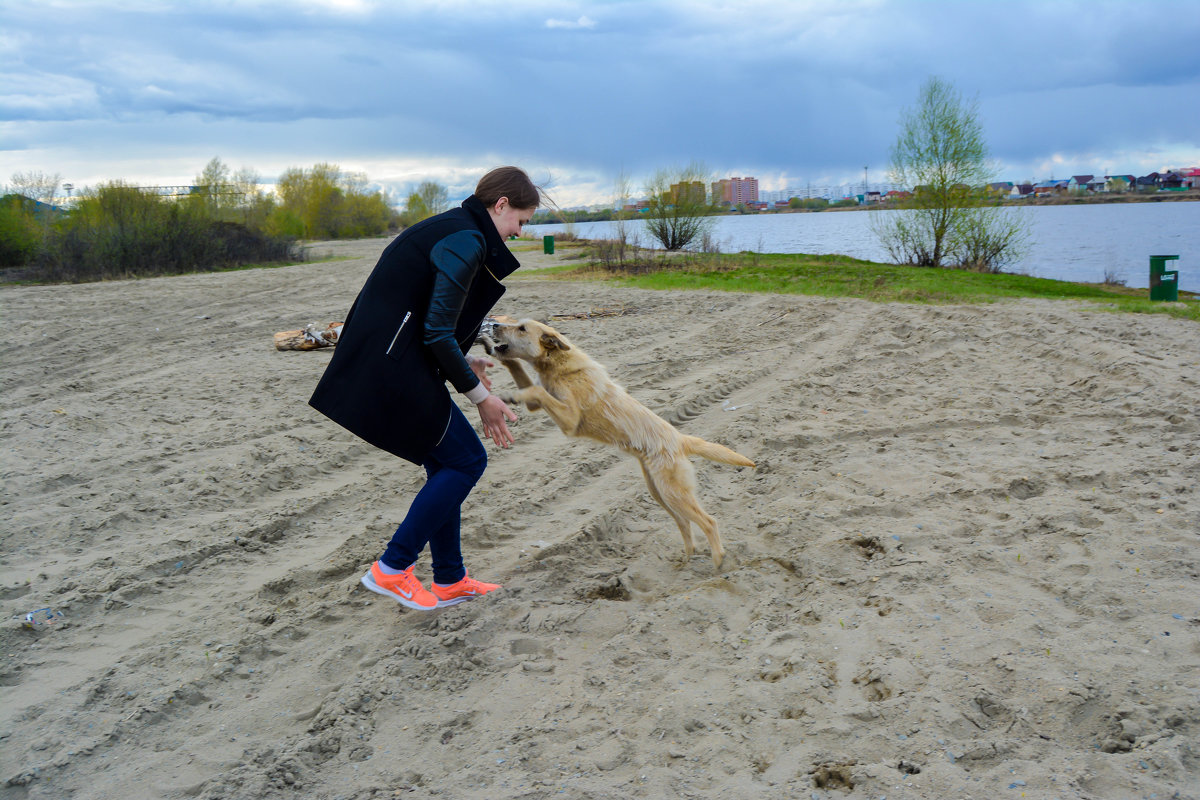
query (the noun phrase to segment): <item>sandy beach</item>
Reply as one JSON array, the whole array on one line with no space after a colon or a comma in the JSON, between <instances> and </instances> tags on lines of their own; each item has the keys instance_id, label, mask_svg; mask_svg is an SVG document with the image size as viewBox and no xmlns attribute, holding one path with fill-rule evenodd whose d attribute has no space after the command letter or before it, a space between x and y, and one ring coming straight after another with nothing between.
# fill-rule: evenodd
<instances>
[{"instance_id":1,"label":"sandy beach","mask_svg":"<svg viewBox=\"0 0 1200 800\"><path fill-rule=\"evenodd\" d=\"M306 405L331 351L276 352L272 333L342 318L386 240L316 245L313 256L336 259L284 268L81 285L0 288L6 343L2 364L3 642L0 688L0 800L507 798L865 798L1200 798L1200 325L1159 315L1112 315L1081 304L1040 301L940 307L772 295L640 291L539 277L536 268L556 259L526 253L495 313L550 320L640 400L686 432L725 444L757 461L756 470L696 461L701 501L720 522L727 560L715 571L704 542L686 562L674 523L647 493L635 461L601 445L565 438L544 414L520 411L512 449L489 448L490 468L463 510L464 554L473 575L505 584L497 595L427 614L406 610L358 585L422 482L422 471L356 440ZM55 617L29 628L24 615L47 607ZM430 580L427 552L416 573Z\"/></svg>"}]
</instances>

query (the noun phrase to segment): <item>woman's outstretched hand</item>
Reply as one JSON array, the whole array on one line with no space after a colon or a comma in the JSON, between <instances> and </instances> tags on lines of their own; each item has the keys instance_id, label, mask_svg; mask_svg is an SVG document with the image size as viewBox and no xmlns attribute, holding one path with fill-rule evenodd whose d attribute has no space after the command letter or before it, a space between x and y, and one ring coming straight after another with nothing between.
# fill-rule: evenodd
<instances>
[{"instance_id":1,"label":"woman's outstretched hand","mask_svg":"<svg viewBox=\"0 0 1200 800\"><path fill-rule=\"evenodd\" d=\"M468 364L476 376L490 393L492 387L492 383L490 379L486 374L486 370L494 366L494 362L489 359L468 354L467 358Z\"/></svg>"},{"instance_id":2,"label":"woman's outstretched hand","mask_svg":"<svg viewBox=\"0 0 1200 800\"><path fill-rule=\"evenodd\" d=\"M498 446L506 448L513 443L514 439L508 428L506 420L513 422L517 421L517 415L497 395L490 395L477 405L483 424L484 437L490 439Z\"/></svg>"}]
</instances>

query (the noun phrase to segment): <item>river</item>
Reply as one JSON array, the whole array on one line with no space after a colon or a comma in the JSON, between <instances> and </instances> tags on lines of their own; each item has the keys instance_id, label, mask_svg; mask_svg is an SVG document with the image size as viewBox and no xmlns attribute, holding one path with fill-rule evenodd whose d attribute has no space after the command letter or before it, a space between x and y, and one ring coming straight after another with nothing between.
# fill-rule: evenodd
<instances>
[{"instance_id":1,"label":"river","mask_svg":"<svg viewBox=\"0 0 1200 800\"><path fill-rule=\"evenodd\" d=\"M1167 266L1180 272L1179 288L1200 291L1200 202L1168 202L1016 207L1012 210L1028 220L1030 243L1027 254L1007 271L1067 281L1099 282L1110 272L1131 287L1147 288L1149 254L1175 254L1181 257ZM889 257L869 227L872 213L891 214L895 211L845 211L837 212L730 215L716 217L713 235L723 252L753 251L776 253L837 253L872 261L888 262ZM607 238L613 236L613 222L575 223L574 232L584 238ZM563 225L534 225L525 229L536 236L562 231ZM639 220L631 224L645 247L652 243Z\"/></svg>"}]
</instances>

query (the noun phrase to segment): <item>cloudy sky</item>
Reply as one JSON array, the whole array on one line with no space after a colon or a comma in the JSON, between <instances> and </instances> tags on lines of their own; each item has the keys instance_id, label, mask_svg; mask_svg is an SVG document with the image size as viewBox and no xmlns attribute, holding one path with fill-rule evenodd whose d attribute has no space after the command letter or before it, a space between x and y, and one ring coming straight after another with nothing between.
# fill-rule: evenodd
<instances>
[{"instance_id":1,"label":"cloudy sky","mask_svg":"<svg viewBox=\"0 0 1200 800\"><path fill-rule=\"evenodd\" d=\"M418 181L436 179L461 198L488 167L509 163L525 166L563 207L612 201L617 175L626 174L637 189L653 170L700 161L716 175L754 175L765 189L846 183L883 180L901 109L914 103L921 83L936 74L975 100L1001 179L1017 180L1148 171L1200 164L1200 7L1196 0L595 0L591 2L524 0L0 0L0 184L19 171L55 174L81 188L117 179L138 185L188 184L214 156L234 169L251 168L269 184L285 169L329 162L359 173L400 200Z\"/></svg>"}]
</instances>

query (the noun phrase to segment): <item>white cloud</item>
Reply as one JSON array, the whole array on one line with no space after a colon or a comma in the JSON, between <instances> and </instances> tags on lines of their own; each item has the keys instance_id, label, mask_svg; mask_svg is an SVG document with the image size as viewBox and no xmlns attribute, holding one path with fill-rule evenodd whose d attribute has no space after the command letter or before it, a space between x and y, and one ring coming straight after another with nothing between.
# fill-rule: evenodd
<instances>
[{"instance_id":1,"label":"white cloud","mask_svg":"<svg viewBox=\"0 0 1200 800\"><path fill-rule=\"evenodd\" d=\"M596 22L585 15L574 21L557 19L547 19L544 26L551 29L591 29L596 26Z\"/></svg>"},{"instance_id":2,"label":"white cloud","mask_svg":"<svg viewBox=\"0 0 1200 800\"><path fill-rule=\"evenodd\" d=\"M305 0L302 4L319 11L326 10L338 14L365 15L374 11L377 7L377 3L367 0Z\"/></svg>"},{"instance_id":3,"label":"white cloud","mask_svg":"<svg viewBox=\"0 0 1200 800\"><path fill-rule=\"evenodd\" d=\"M1198 161L1200 110L1178 98L1194 95L1200 82L1200 58L1184 49L1169 59L1145 59L1124 44L1171 25L1182 42L1200 37L1200 18L1185 13L1197 0L1103 3L1080 29L1089 0L999 0L958 3L921 0L724 0L720 4L677 0L548 3L544 0L71 0L0 2L0 180L14 170L59 173L79 186L119 178L146 184L187 182L214 156L272 178L287 167L335 162L399 193L423 179L437 180L465 195L488 167L511 162L552 176L551 194L562 206L609 200L617 171L631 173L636 189L656 168L700 159L721 175L757 175L762 189L861 182L867 164L872 183L883 179L900 109L913 103L924 78L937 74L980 102L981 120L1004 179L1105 171L1144 172ZM1083 29L1088 45L1029 56L1018 44L1031 29L1059 37Z\"/></svg>"}]
</instances>

